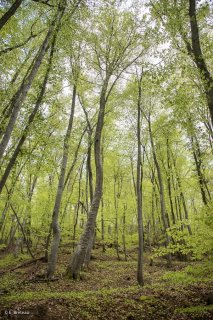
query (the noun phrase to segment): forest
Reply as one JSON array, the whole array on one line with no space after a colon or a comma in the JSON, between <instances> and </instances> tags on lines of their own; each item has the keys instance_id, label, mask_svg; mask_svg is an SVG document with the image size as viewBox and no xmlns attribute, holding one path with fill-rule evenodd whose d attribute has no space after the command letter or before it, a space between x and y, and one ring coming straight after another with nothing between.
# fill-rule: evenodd
<instances>
[{"instance_id":1,"label":"forest","mask_svg":"<svg viewBox=\"0 0 213 320\"><path fill-rule=\"evenodd\" d=\"M0 319L143 320L213 320L213 170L213 0L1 0L0 5L0 235Z\"/></svg>"}]
</instances>

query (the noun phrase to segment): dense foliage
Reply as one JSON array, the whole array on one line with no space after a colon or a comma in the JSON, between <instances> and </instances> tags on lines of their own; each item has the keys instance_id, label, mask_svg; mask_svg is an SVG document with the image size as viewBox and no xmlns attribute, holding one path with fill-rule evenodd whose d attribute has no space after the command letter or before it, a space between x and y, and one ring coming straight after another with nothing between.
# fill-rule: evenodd
<instances>
[{"instance_id":1,"label":"dense foliage","mask_svg":"<svg viewBox=\"0 0 213 320\"><path fill-rule=\"evenodd\" d=\"M57 250L56 238L60 229L60 243L67 243L71 251L78 242L90 215L90 206L96 191L98 146L94 146L100 121L100 109L104 113L102 130L100 134L100 152L103 165L103 192L100 202L95 230L95 242L106 250L108 246L115 248L118 258L127 258L127 250L138 245L137 186L137 128L138 110L141 110L140 134L141 162L140 160L144 250L149 250L154 257L167 255L168 260L173 256L182 259L199 259L212 253L213 244L212 191L212 129L210 104L208 96L210 82L200 70L193 47L193 38L190 31L189 1L141 1L101 1L53 0L45 1L21 0L20 5L0 30L0 61L1 69L0 80L1 119L0 172L0 236L2 249L18 254L22 250L27 250L33 258L37 251L48 254L52 240L52 251ZM211 1L198 1L196 15L203 60L211 78L213 62L212 19L213 7ZM16 1L4 0L0 6L2 18Z\"/></svg>"}]
</instances>

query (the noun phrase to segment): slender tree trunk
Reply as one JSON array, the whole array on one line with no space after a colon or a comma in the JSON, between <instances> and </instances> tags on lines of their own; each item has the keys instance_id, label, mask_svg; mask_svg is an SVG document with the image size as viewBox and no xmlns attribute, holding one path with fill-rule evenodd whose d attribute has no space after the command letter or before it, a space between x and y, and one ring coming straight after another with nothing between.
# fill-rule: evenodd
<instances>
[{"instance_id":1,"label":"slender tree trunk","mask_svg":"<svg viewBox=\"0 0 213 320\"><path fill-rule=\"evenodd\" d=\"M27 247L27 249L29 253L33 260L34 259L35 259L34 255L33 255L28 242L26 237L24 229L21 223L15 210L11 204L10 205L12 210L20 227L21 233L22 231L24 241Z\"/></svg>"},{"instance_id":2,"label":"slender tree trunk","mask_svg":"<svg viewBox=\"0 0 213 320\"><path fill-rule=\"evenodd\" d=\"M167 183L169 196L170 206L172 218L173 225L174 224L176 223L176 219L175 216L173 203L172 196L171 178L172 173L170 160L169 143L169 139L167 139L167 164L168 168L167 177Z\"/></svg>"},{"instance_id":3,"label":"slender tree trunk","mask_svg":"<svg viewBox=\"0 0 213 320\"><path fill-rule=\"evenodd\" d=\"M12 106L10 101L4 108L0 116L0 137L2 137L3 130L11 113L12 113ZM30 50L27 55L23 62L19 65L10 83L10 85L9 87L14 85L15 82L19 76L22 70L27 64L28 60L31 58L33 50ZM26 74L24 78L25 78L29 71L29 69L28 67ZM30 68L32 65L31 63Z\"/></svg>"},{"instance_id":4,"label":"slender tree trunk","mask_svg":"<svg viewBox=\"0 0 213 320\"><path fill-rule=\"evenodd\" d=\"M159 185L160 193L160 200L161 212L161 216L163 224L164 229L164 233L166 237L166 247L169 245L171 240L166 231L169 226L169 224L166 213L165 203L165 199L163 181L161 171L157 158L155 150L155 148L153 140L151 125L150 115L149 114L148 121L149 131L151 144L154 162L156 167ZM171 263L171 254L168 254L167 259L168 257L168 265L172 264Z\"/></svg>"},{"instance_id":5,"label":"slender tree trunk","mask_svg":"<svg viewBox=\"0 0 213 320\"><path fill-rule=\"evenodd\" d=\"M154 186L152 186L152 191L151 206L151 214L152 224L151 223L150 221L151 226L152 225L153 233L154 238L156 238L156 232L155 223L156 225L155 218L155 193ZM154 181L153 182L154 184ZM152 240L153 242L153 239Z\"/></svg>"},{"instance_id":6,"label":"slender tree trunk","mask_svg":"<svg viewBox=\"0 0 213 320\"><path fill-rule=\"evenodd\" d=\"M72 239L73 245L72 243L73 250L74 252L75 248L76 235L77 223L78 225L79 210L79 205L80 207L79 200L75 206L74 215L73 223L74 221L73 226L73 235Z\"/></svg>"},{"instance_id":7,"label":"slender tree trunk","mask_svg":"<svg viewBox=\"0 0 213 320\"><path fill-rule=\"evenodd\" d=\"M135 196L137 194L136 187L136 185L134 173L134 167L133 160L132 156L130 157L131 167L132 180L133 182L134 190Z\"/></svg>"},{"instance_id":8,"label":"slender tree trunk","mask_svg":"<svg viewBox=\"0 0 213 320\"><path fill-rule=\"evenodd\" d=\"M115 250L116 248L117 259L120 260L119 249L118 231L118 205L119 193L119 189L116 194L116 183L118 179L118 174L114 173L114 201L115 217L115 223L114 236Z\"/></svg>"},{"instance_id":9,"label":"slender tree trunk","mask_svg":"<svg viewBox=\"0 0 213 320\"><path fill-rule=\"evenodd\" d=\"M195 142L194 144L194 139L192 136L191 141L193 155L195 162L196 169L198 178L199 185L200 187L201 195L204 205L207 205L208 203L208 201L205 190L205 181L204 176L202 170L202 161L200 156L199 147L197 143Z\"/></svg>"},{"instance_id":10,"label":"slender tree trunk","mask_svg":"<svg viewBox=\"0 0 213 320\"><path fill-rule=\"evenodd\" d=\"M2 29L7 22L15 13L20 6L23 1L24 0L15 0L15 1L5 14L0 18L0 30Z\"/></svg>"},{"instance_id":11,"label":"slender tree trunk","mask_svg":"<svg viewBox=\"0 0 213 320\"><path fill-rule=\"evenodd\" d=\"M26 98L27 94L38 71L47 50L49 45L49 42L53 34L55 25L59 25L65 9L59 6L57 17L53 19L48 32L40 48L32 68L28 76L23 81L21 85L16 93L13 97L11 103L11 108L12 112L7 126L4 132L3 138L0 144L0 161L2 158L9 141L13 130L21 107Z\"/></svg>"},{"instance_id":12,"label":"slender tree trunk","mask_svg":"<svg viewBox=\"0 0 213 320\"><path fill-rule=\"evenodd\" d=\"M185 217L186 221L187 220L189 219L188 210L187 208L184 194L182 190L182 186L180 178L178 171L176 167L175 159L173 155L172 153L172 155L173 163L175 172L178 185L181 199L182 201ZM192 234L192 232L190 224L187 224L188 231L191 236ZM180 213L180 217L182 221L182 216Z\"/></svg>"},{"instance_id":13,"label":"slender tree trunk","mask_svg":"<svg viewBox=\"0 0 213 320\"><path fill-rule=\"evenodd\" d=\"M138 284L142 286L144 285L143 270L143 254L144 250L143 229L143 225L142 204L142 167L141 146L141 110L142 88L142 73L140 79L138 82L138 94L137 115L137 173L136 190L137 206L138 228L138 259L137 274L137 278Z\"/></svg>"},{"instance_id":14,"label":"slender tree trunk","mask_svg":"<svg viewBox=\"0 0 213 320\"><path fill-rule=\"evenodd\" d=\"M93 131L89 130L88 148L87 159L87 165L89 184L90 203L90 207L91 205L93 197L93 175L91 161L91 150L92 142L91 138L92 132ZM89 264L91 256L92 249L95 242L95 230L94 228L94 233L90 240L86 251L84 263L88 268ZM91 129L91 126L90 127Z\"/></svg>"},{"instance_id":15,"label":"slender tree trunk","mask_svg":"<svg viewBox=\"0 0 213 320\"><path fill-rule=\"evenodd\" d=\"M63 191L64 187L64 181L68 158L69 144L73 123L76 95L76 84L74 84L73 91L71 110L68 127L67 130L64 141L63 156L61 164L61 168L60 173L58 185L54 208L53 212L52 221L53 238L49 257L48 262L47 272L47 276L48 278L52 278L54 274L56 266L57 256L58 249L60 240L60 230L58 222L58 218L59 214Z\"/></svg>"},{"instance_id":16,"label":"slender tree trunk","mask_svg":"<svg viewBox=\"0 0 213 320\"><path fill-rule=\"evenodd\" d=\"M29 132L31 124L32 124L42 102L45 92L52 63L53 56L55 43L56 39L56 34L55 34L51 48L49 61L46 73L43 81L41 86L41 90L36 102L35 106L30 116L29 117L28 122L23 131L22 136L19 141L16 147L4 172L0 181L0 195L2 191L2 190L13 167L25 141Z\"/></svg>"},{"instance_id":17,"label":"slender tree trunk","mask_svg":"<svg viewBox=\"0 0 213 320\"><path fill-rule=\"evenodd\" d=\"M196 12L196 0L189 0L189 16L190 20L191 36L191 47L188 47L188 51L190 55L193 55L193 58L198 69L201 75L201 77L205 90L206 97L210 115L211 116L212 126L213 124L213 79L207 67L201 48L199 31Z\"/></svg>"},{"instance_id":18,"label":"slender tree trunk","mask_svg":"<svg viewBox=\"0 0 213 320\"><path fill-rule=\"evenodd\" d=\"M67 186L69 180L71 175L73 172L75 166L78 159L78 155L82 141L83 138L86 131L86 127L83 132L81 136L79 142L75 151L74 157L69 170L68 171L68 172L65 179L64 188Z\"/></svg>"},{"instance_id":19,"label":"slender tree trunk","mask_svg":"<svg viewBox=\"0 0 213 320\"><path fill-rule=\"evenodd\" d=\"M88 209L90 205L91 206L94 191L93 190L93 176L91 160L92 142L92 137L93 129L91 125L91 123L89 119L88 113L85 108L84 105L83 101L79 98L80 101L86 118L87 124L88 138L88 142L87 161L87 186L89 181L89 187L90 203L87 207ZM84 261L84 265L88 268L91 257L91 255L92 249L95 243L95 230L94 228L94 233L89 240L85 255ZM88 202L88 194L87 196L87 204ZM88 214L87 217L88 219Z\"/></svg>"},{"instance_id":20,"label":"slender tree trunk","mask_svg":"<svg viewBox=\"0 0 213 320\"><path fill-rule=\"evenodd\" d=\"M8 194L8 197L3 210L1 215L0 222L0 234L3 228L3 226L5 222L6 217L9 207L9 200L10 194ZM2 240L2 237L1 238Z\"/></svg>"},{"instance_id":21,"label":"slender tree trunk","mask_svg":"<svg viewBox=\"0 0 213 320\"><path fill-rule=\"evenodd\" d=\"M105 242L105 232L104 217L104 203L103 198L102 196L101 203L101 231L102 247L102 252L105 252L106 251Z\"/></svg>"},{"instance_id":22,"label":"slender tree trunk","mask_svg":"<svg viewBox=\"0 0 213 320\"><path fill-rule=\"evenodd\" d=\"M128 204L124 203L123 212L123 232L122 236L123 244L124 255L125 257L125 261L127 261L127 257L126 242L126 215L127 205Z\"/></svg>"},{"instance_id":23,"label":"slender tree trunk","mask_svg":"<svg viewBox=\"0 0 213 320\"><path fill-rule=\"evenodd\" d=\"M83 265L86 252L89 242L94 233L96 220L97 215L102 195L103 183L103 172L101 150L101 143L102 131L104 123L104 119L106 102L106 94L109 78L107 77L103 85L101 94L100 99L100 104L98 118L95 135L94 142L95 163L96 171L96 182L94 194L90 209L88 216L87 222L83 233L76 249L72 257L69 265L67 269L67 275L72 278L76 279L78 276L81 269Z\"/></svg>"},{"instance_id":24,"label":"slender tree trunk","mask_svg":"<svg viewBox=\"0 0 213 320\"><path fill-rule=\"evenodd\" d=\"M73 234L73 252L75 248L76 233L77 227L78 222L79 212L81 197L81 187L82 175L83 171L84 161L83 161L81 166L79 179L78 194L78 199L76 207L76 214L74 218L75 219L74 223Z\"/></svg>"}]
</instances>

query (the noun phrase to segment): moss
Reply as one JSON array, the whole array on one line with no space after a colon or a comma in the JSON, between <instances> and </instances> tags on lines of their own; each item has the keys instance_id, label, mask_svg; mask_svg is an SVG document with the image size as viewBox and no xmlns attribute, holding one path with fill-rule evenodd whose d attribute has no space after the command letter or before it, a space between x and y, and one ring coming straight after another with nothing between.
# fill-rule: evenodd
<instances>
[{"instance_id":1,"label":"moss","mask_svg":"<svg viewBox=\"0 0 213 320\"><path fill-rule=\"evenodd\" d=\"M2 268L15 265L18 263L20 263L24 261L29 259L30 258L27 254L23 254L17 257L13 257L15 256L12 254L7 254L6 256L1 258L0 263L0 268Z\"/></svg>"},{"instance_id":2,"label":"moss","mask_svg":"<svg viewBox=\"0 0 213 320\"><path fill-rule=\"evenodd\" d=\"M150 302L153 303L151 302L155 303L157 299L152 296L150 296L142 295L141 297L140 295L140 300L144 302Z\"/></svg>"},{"instance_id":3,"label":"moss","mask_svg":"<svg viewBox=\"0 0 213 320\"><path fill-rule=\"evenodd\" d=\"M162 278L163 280L172 282L176 284L184 284L186 285L201 282L208 282L213 281L213 265L212 261L205 261L205 262L188 266L181 271L172 271L165 273L163 277Z\"/></svg>"},{"instance_id":4,"label":"moss","mask_svg":"<svg viewBox=\"0 0 213 320\"><path fill-rule=\"evenodd\" d=\"M175 313L184 313L188 314L193 313L201 313L206 311L210 311L213 310L213 305L206 306L204 305L198 305L200 306L195 306L184 308L179 308L175 310Z\"/></svg>"}]
</instances>

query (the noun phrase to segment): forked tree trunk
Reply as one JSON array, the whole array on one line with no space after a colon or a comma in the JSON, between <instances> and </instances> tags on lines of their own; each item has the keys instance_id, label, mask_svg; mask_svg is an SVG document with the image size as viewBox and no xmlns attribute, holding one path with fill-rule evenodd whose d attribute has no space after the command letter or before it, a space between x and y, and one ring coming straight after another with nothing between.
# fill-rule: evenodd
<instances>
[{"instance_id":1,"label":"forked tree trunk","mask_svg":"<svg viewBox=\"0 0 213 320\"><path fill-rule=\"evenodd\" d=\"M73 94L72 98L71 111L68 125L67 130L64 141L63 154L61 165L60 173L57 191L54 208L52 218L52 223L53 239L52 241L50 253L48 261L47 272L47 276L50 280L54 275L55 269L56 268L57 256L58 249L60 240L60 229L58 221L59 214L62 197L63 193L65 176L68 158L69 144L73 122L75 106L76 94L76 83L73 88Z\"/></svg>"},{"instance_id":2,"label":"forked tree trunk","mask_svg":"<svg viewBox=\"0 0 213 320\"><path fill-rule=\"evenodd\" d=\"M77 278L82 267L84 262L86 252L89 242L93 236L95 228L96 219L101 199L102 195L103 183L103 172L101 152L101 143L102 131L104 123L104 119L106 102L106 92L109 79L106 78L102 90L100 98L100 104L98 118L95 135L94 142L95 163L96 171L96 183L93 198L89 212L87 222L84 231L82 235L75 251L72 257L69 265L67 269L67 273L68 277L76 279Z\"/></svg>"}]
</instances>

